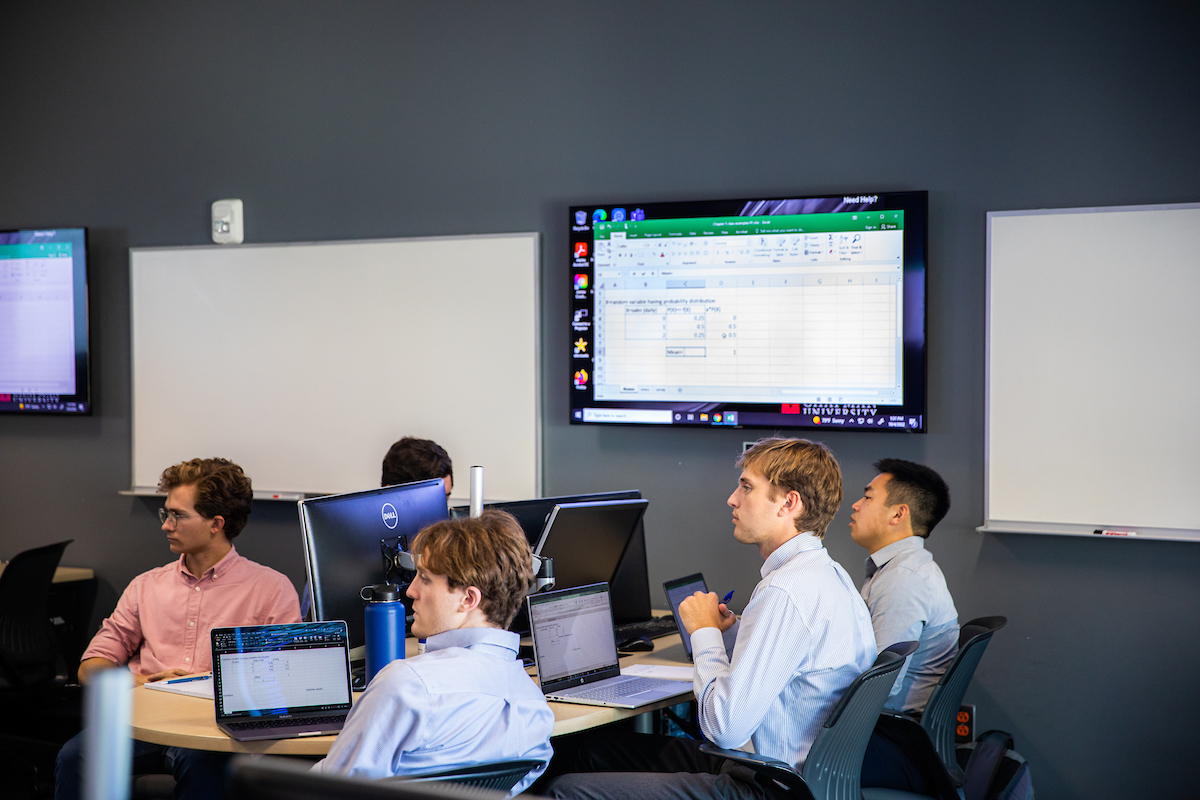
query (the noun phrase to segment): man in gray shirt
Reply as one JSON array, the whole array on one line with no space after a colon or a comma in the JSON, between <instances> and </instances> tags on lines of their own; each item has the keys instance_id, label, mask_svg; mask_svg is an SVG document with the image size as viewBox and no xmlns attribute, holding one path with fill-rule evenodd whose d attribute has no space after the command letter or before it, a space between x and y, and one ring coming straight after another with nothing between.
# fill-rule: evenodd
<instances>
[{"instance_id":1,"label":"man in gray shirt","mask_svg":"<svg viewBox=\"0 0 1200 800\"><path fill-rule=\"evenodd\" d=\"M864 497L854 504L850 523L851 537L871 554L866 560L866 578L861 593L871 613L873 628L879 650L901 641L918 641L918 646L898 675L886 706L888 710L919 715L941 676L956 656L959 628L957 612L942 573L925 546L925 539L950 508L949 489L939 475L928 467L899 459L883 459L874 464L879 473L865 489Z\"/></svg>"},{"instance_id":2,"label":"man in gray shirt","mask_svg":"<svg viewBox=\"0 0 1200 800\"><path fill-rule=\"evenodd\" d=\"M879 650L902 641L918 641L918 647L898 673L885 709L920 716L936 684L956 656L959 628L957 613L943 575L923 544L932 529L947 514L950 504L948 487L938 474L928 467L899 459L882 459L874 464L879 473L866 488L862 499L854 504L850 524L852 539L870 553L865 563L866 577L861 593L871 613L872 625ZM906 757L904 747L876 730L864 756L861 786L882 787L926 794L934 794L923 771Z\"/></svg>"}]
</instances>

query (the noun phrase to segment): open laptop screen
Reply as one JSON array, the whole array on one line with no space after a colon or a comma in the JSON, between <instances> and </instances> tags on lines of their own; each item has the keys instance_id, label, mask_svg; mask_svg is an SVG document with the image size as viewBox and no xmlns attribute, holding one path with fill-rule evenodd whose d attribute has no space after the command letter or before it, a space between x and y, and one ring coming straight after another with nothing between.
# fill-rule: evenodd
<instances>
[{"instance_id":1,"label":"open laptop screen","mask_svg":"<svg viewBox=\"0 0 1200 800\"><path fill-rule=\"evenodd\" d=\"M605 672L619 674L619 664L613 627L608 585L602 583L528 597L533 642L536 656L539 682L544 689L563 681L578 684L590 677Z\"/></svg>"},{"instance_id":2,"label":"open laptop screen","mask_svg":"<svg viewBox=\"0 0 1200 800\"><path fill-rule=\"evenodd\" d=\"M212 630L212 658L214 669L214 696L217 719L347 710L351 703L348 638L344 621L219 628Z\"/></svg>"}]
</instances>

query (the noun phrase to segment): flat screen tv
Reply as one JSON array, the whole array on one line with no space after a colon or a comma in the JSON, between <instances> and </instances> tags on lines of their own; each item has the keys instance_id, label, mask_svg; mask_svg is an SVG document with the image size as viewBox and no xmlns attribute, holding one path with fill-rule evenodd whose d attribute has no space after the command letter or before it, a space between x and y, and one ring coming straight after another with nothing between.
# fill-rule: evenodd
<instances>
[{"instance_id":1,"label":"flat screen tv","mask_svg":"<svg viewBox=\"0 0 1200 800\"><path fill-rule=\"evenodd\" d=\"M696 428L791 428L926 432L926 306L927 192L884 193L679 202L594 204L570 207L571 332L570 417L571 424L665 425Z\"/></svg>"},{"instance_id":2,"label":"flat screen tv","mask_svg":"<svg viewBox=\"0 0 1200 800\"><path fill-rule=\"evenodd\" d=\"M90 414L87 248L86 228L57 228L0 231L0 413Z\"/></svg>"}]
</instances>

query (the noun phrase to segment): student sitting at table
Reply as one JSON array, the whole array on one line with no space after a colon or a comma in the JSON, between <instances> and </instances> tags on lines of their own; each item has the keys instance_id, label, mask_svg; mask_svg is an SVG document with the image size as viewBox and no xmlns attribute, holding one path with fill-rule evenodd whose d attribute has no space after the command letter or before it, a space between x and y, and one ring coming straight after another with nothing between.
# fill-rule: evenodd
<instances>
[{"instance_id":1,"label":"student sitting at table","mask_svg":"<svg viewBox=\"0 0 1200 800\"><path fill-rule=\"evenodd\" d=\"M300 622L297 592L285 575L240 556L231 541L242 532L252 508L252 483L239 466L223 458L193 459L164 470L158 488L168 494L159 515L171 552L179 554L178 560L135 577L82 656L77 677L85 685L96 671L126 665L138 684L211 669L210 630L215 627ZM176 799L219 797L223 791L226 754L133 742L134 771L149 772L165 768L176 776ZM81 796L83 732L66 743L58 755L55 772L55 800L76 800Z\"/></svg>"},{"instance_id":2,"label":"student sitting at table","mask_svg":"<svg viewBox=\"0 0 1200 800\"><path fill-rule=\"evenodd\" d=\"M418 533L411 548L417 559L417 575L407 592L413 601L412 635L426 640L426 653L390 663L373 678L353 708L326 758L313 766L314 771L374 779L502 760L532 759L544 762L513 787L511 794L519 793L543 772L553 752L548 740L555 720L543 696L518 659L519 635L506 630L533 584L532 555L522 529L510 514L490 509L478 517L437 522Z\"/></svg>"}]
</instances>

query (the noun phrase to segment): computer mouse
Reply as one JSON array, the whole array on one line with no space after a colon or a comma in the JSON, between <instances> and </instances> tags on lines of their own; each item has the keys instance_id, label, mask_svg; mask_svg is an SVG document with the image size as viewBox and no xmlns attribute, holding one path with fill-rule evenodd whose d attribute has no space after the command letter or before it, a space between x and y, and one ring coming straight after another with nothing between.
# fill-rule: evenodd
<instances>
[{"instance_id":1,"label":"computer mouse","mask_svg":"<svg viewBox=\"0 0 1200 800\"><path fill-rule=\"evenodd\" d=\"M653 641L646 637L640 637L622 642L618 649L627 652L645 652L652 651L654 647Z\"/></svg>"}]
</instances>

